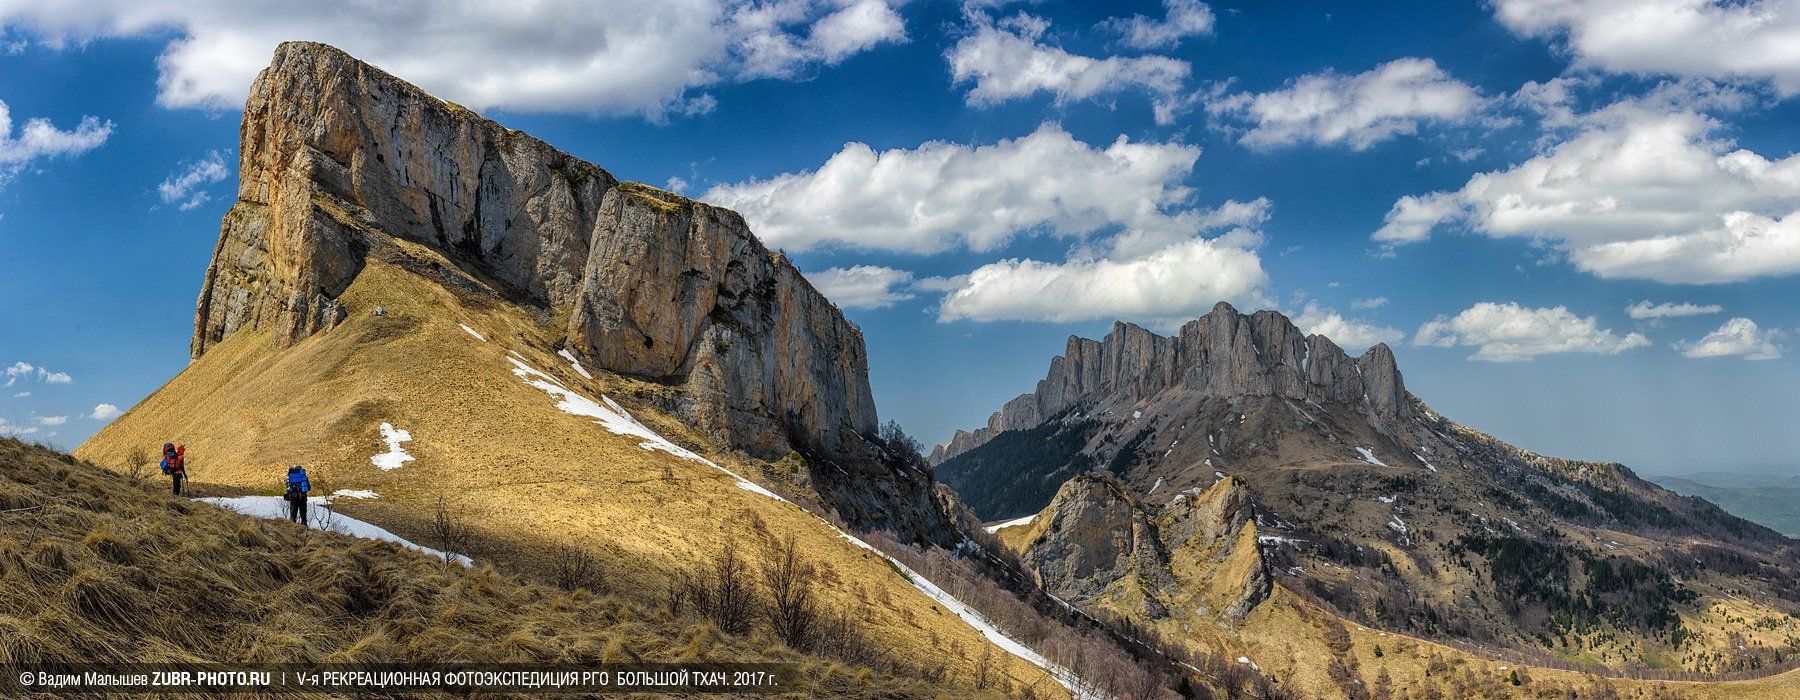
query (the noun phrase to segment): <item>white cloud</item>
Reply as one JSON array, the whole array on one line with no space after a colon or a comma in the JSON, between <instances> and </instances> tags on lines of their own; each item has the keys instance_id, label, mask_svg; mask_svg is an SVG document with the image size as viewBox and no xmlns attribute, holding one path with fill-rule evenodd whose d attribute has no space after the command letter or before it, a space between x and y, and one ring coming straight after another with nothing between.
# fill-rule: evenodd
<instances>
[{"instance_id":1,"label":"white cloud","mask_svg":"<svg viewBox=\"0 0 1800 700\"><path fill-rule=\"evenodd\" d=\"M1647 299L1632 304L1625 308L1626 313L1633 319L1644 320L1722 313L1723 307L1719 305L1698 305L1686 302L1678 303L1666 302L1654 305Z\"/></svg>"},{"instance_id":2,"label":"white cloud","mask_svg":"<svg viewBox=\"0 0 1800 700\"><path fill-rule=\"evenodd\" d=\"M1628 101L1583 117L1578 134L1509 169L1475 174L1461 190L1399 199L1374 240L1395 244L1425 240L1436 225L1462 222L1476 232L1495 237L1526 237L1553 243L1580 269L1604 278L1638 278L1670 283L1716 283L1800 273L1800 155L1773 160L1715 136L1719 123L1693 111L1667 112L1644 101Z\"/></svg>"},{"instance_id":3,"label":"white cloud","mask_svg":"<svg viewBox=\"0 0 1800 700\"><path fill-rule=\"evenodd\" d=\"M1683 341L1675 343L1673 347L1681 351L1685 357L1696 358L1740 356L1747 360L1769 360L1781 358L1782 349L1778 342L1787 335L1778 329L1761 329L1752 319L1737 317L1728 320L1718 328L1697 341Z\"/></svg>"},{"instance_id":4,"label":"white cloud","mask_svg":"<svg viewBox=\"0 0 1800 700\"><path fill-rule=\"evenodd\" d=\"M1177 143L1133 143L1122 137L1104 148L1086 145L1055 124L1045 124L1029 135L981 147L932 141L915 148L878 152L861 143L849 143L816 170L711 187L701 199L741 212L768 246L797 251L833 244L852 248L930 254L964 245L980 252L997 248L1021 234L1043 231L1066 236L1081 236L1109 227L1128 227L1150 235L1186 234L1220 220L1245 221L1268 203L1230 203L1210 212L1185 208L1193 192L1183 183L1201 153L1199 147Z\"/></svg>"},{"instance_id":5,"label":"white cloud","mask_svg":"<svg viewBox=\"0 0 1800 700\"><path fill-rule=\"evenodd\" d=\"M1580 67L1627 74L1688 76L1727 79L1767 80L1786 95L1800 92L1800 3L1793 0L1766 0L1747 2L1724 0L1495 0L1492 4L1497 20L1520 36L1559 40Z\"/></svg>"},{"instance_id":6,"label":"white cloud","mask_svg":"<svg viewBox=\"0 0 1800 700\"><path fill-rule=\"evenodd\" d=\"M1388 304L1389 300L1384 296L1377 297L1357 299L1351 302L1351 308L1356 309L1367 309L1369 310L1378 309Z\"/></svg>"},{"instance_id":7,"label":"white cloud","mask_svg":"<svg viewBox=\"0 0 1800 700\"><path fill-rule=\"evenodd\" d=\"M1163 0L1166 15L1164 19L1158 20L1137 13L1127 18L1113 18L1103 22L1101 26L1118 34L1123 45L1138 49L1156 49L1173 47L1186 37L1210 35L1217 19L1209 6L1197 0Z\"/></svg>"},{"instance_id":8,"label":"white cloud","mask_svg":"<svg viewBox=\"0 0 1800 700\"><path fill-rule=\"evenodd\" d=\"M1162 100L1173 100L1192 70L1187 62L1159 55L1096 58L1074 54L1042 41L1049 22L1024 13L997 23L977 12L971 16L973 33L959 40L946 54L954 84L974 83L966 97L970 105L985 106L1046 92L1054 95L1057 105L1129 90L1142 90ZM1170 116L1165 109L1158 109L1158 123L1166 123Z\"/></svg>"},{"instance_id":9,"label":"white cloud","mask_svg":"<svg viewBox=\"0 0 1800 700\"><path fill-rule=\"evenodd\" d=\"M1057 263L1026 259L1007 259L984 265L969 273L942 301L939 321L1031 320L1059 322L1118 318L1169 327L1203 314L1222 299L1250 308L1268 305L1267 276L1254 249L1256 235L1238 232L1211 239L1195 237L1142 257L1121 259L1080 259Z\"/></svg>"},{"instance_id":10,"label":"white cloud","mask_svg":"<svg viewBox=\"0 0 1800 700\"><path fill-rule=\"evenodd\" d=\"M13 394L13 398L26 398L32 395L32 392L28 391L21 391Z\"/></svg>"},{"instance_id":11,"label":"white cloud","mask_svg":"<svg viewBox=\"0 0 1800 700\"><path fill-rule=\"evenodd\" d=\"M0 436L5 436L18 437L38 433L40 428L34 426L30 427L21 426L10 423L5 418L0 418Z\"/></svg>"},{"instance_id":12,"label":"white cloud","mask_svg":"<svg viewBox=\"0 0 1800 700\"><path fill-rule=\"evenodd\" d=\"M30 379L35 378L46 383L57 384L63 384L72 383L72 377L66 373L50 371L42 367L38 367L22 361L18 361L0 371L0 375L6 379L0 386L11 387L22 379Z\"/></svg>"},{"instance_id":13,"label":"white cloud","mask_svg":"<svg viewBox=\"0 0 1800 700\"><path fill-rule=\"evenodd\" d=\"M1527 361L1539 355L1557 353L1580 353L1614 355L1626 350L1650 345L1650 340L1638 333L1629 333L1622 337L1609 330L1600 328L1595 317L1580 318L1562 306L1551 308L1525 308L1515 303L1480 302L1450 319L1442 315L1422 326L1415 335L1413 342L1418 345L1442 347L1475 346L1479 350L1467 359L1500 362Z\"/></svg>"},{"instance_id":14,"label":"white cloud","mask_svg":"<svg viewBox=\"0 0 1800 700\"><path fill-rule=\"evenodd\" d=\"M912 273L888 267L861 265L848 268L835 268L807 273L806 278L822 293L841 308L885 308L917 296L907 291L914 281Z\"/></svg>"},{"instance_id":15,"label":"white cloud","mask_svg":"<svg viewBox=\"0 0 1800 700\"><path fill-rule=\"evenodd\" d=\"M1416 133L1423 122L1459 122L1477 115L1486 101L1474 88L1451 77L1430 59L1404 58L1388 62L1361 74L1346 76L1329 71L1294 78L1283 89L1261 93L1243 92L1209 97L1206 110L1235 129L1244 129L1238 140L1251 147L1273 147L1308 142L1324 145L1345 143L1358 150L1399 135Z\"/></svg>"},{"instance_id":16,"label":"white cloud","mask_svg":"<svg viewBox=\"0 0 1800 700\"><path fill-rule=\"evenodd\" d=\"M690 184L687 180L677 176L672 176L666 181L665 189L675 193L684 193L689 189Z\"/></svg>"},{"instance_id":17,"label":"white cloud","mask_svg":"<svg viewBox=\"0 0 1800 700\"><path fill-rule=\"evenodd\" d=\"M45 118L34 118L27 120L15 136L10 108L4 101L0 101L0 185L4 183L34 161L47 158L72 157L102 145L109 137L114 127L113 123L91 116L84 116L73 130L58 129Z\"/></svg>"},{"instance_id":18,"label":"white cloud","mask_svg":"<svg viewBox=\"0 0 1800 700\"><path fill-rule=\"evenodd\" d=\"M1380 343L1397 343L1405 338L1405 332L1359 319L1344 318L1334 309L1322 307L1315 302L1308 301L1301 313L1293 319L1296 326L1306 333L1323 335L1353 354Z\"/></svg>"},{"instance_id":19,"label":"white cloud","mask_svg":"<svg viewBox=\"0 0 1800 700\"><path fill-rule=\"evenodd\" d=\"M661 0L550 0L520 4L474 0L324 0L299 4L277 0L94 0L87 2L0 2L0 25L50 46L80 45L98 37L170 38L158 60L158 102L166 106L235 109L241 105L251 82L279 42L297 37L330 43L444 97L476 109L663 115L706 110L713 98L698 91L714 85L766 77L803 77L809 68L833 64L875 45L905 40L903 25L889 3L872 0Z\"/></svg>"},{"instance_id":20,"label":"white cloud","mask_svg":"<svg viewBox=\"0 0 1800 700\"><path fill-rule=\"evenodd\" d=\"M159 196L165 204L177 204L178 210L185 211L198 207L212 197L205 190L206 186L224 181L230 174L221 153L215 150L201 158L185 164L176 172L171 173L158 187Z\"/></svg>"},{"instance_id":21,"label":"white cloud","mask_svg":"<svg viewBox=\"0 0 1800 700\"><path fill-rule=\"evenodd\" d=\"M33 422L43 426L56 426L61 425L67 422L68 416L64 415L62 416L38 416L32 418Z\"/></svg>"},{"instance_id":22,"label":"white cloud","mask_svg":"<svg viewBox=\"0 0 1800 700\"><path fill-rule=\"evenodd\" d=\"M108 403L102 403L97 405L87 417L92 420L105 421L109 421L121 415L122 411L115 405Z\"/></svg>"}]
</instances>

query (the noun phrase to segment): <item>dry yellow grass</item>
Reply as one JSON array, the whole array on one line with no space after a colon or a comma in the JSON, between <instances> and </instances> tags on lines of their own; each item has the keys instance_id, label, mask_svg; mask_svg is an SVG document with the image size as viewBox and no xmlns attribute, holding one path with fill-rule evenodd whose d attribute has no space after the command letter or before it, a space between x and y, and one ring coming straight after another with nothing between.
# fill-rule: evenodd
<instances>
[{"instance_id":1,"label":"dry yellow grass","mask_svg":"<svg viewBox=\"0 0 1800 700\"><path fill-rule=\"evenodd\" d=\"M587 381L555 354L556 320L531 317L423 247L392 240L393 249L379 250L341 300L350 315L340 327L279 350L263 334L241 331L229 337L76 451L77 456L120 470L132 450L173 440L188 445L190 475L197 487L275 493L288 465L305 463L322 492L351 488L377 491L379 500L343 504L343 511L429 546L427 520L440 494L462 511L479 532L476 559L521 572L544 571L548 551L568 543L598 556L610 591L643 605L654 604L678 570L717 550L727 538L745 538L742 523L760 520L772 532L793 533L826 570L817 585L827 607L863 611L872 632L906 665L923 668L947 667L953 678L971 674L985 642L976 631L909 585L885 561L841 539L829 526L798 507L749 492L710 466L639 447L640 439L610 433L589 419L558 410L555 399L513 374L510 355L588 397L611 396L657 432L745 476L783 475L788 469L721 454L681 423L650 406L670 389L597 371ZM417 459L386 473L371 464L370 457L384 450L377 431L383 421L412 433L404 447ZM1036 667L1006 654L1004 672L1014 685L1053 686ZM480 332L485 342L462 330L460 322Z\"/></svg>"},{"instance_id":2,"label":"dry yellow grass","mask_svg":"<svg viewBox=\"0 0 1800 700\"><path fill-rule=\"evenodd\" d=\"M446 569L436 560L396 545L301 528L288 522L253 519L163 494L154 480L143 484L14 439L0 438L0 512L0 538L0 665L42 663L203 662L425 662L598 663L612 661L797 663L806 694L936 698L945 689L796 653L760 637L728 638L706 623L674 620L643 610L629 601L579 590L571 593L520 580L490 567Z\"/></svg>"}]
</instances>

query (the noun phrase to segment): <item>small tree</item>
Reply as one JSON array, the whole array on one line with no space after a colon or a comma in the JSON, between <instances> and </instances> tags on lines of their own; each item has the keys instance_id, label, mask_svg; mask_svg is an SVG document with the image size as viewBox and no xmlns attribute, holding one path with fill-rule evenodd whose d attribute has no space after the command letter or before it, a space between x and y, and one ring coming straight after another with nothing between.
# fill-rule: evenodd
<instances>
[{"instance_id":1,"label":"small tree","mask_svg":"<svg viewBox=\"0 0 1800 700\"><path fill-rule=\"evenodd\" d=\"M923 445L906 433L896 421L891 420L880 427L879 437L889 450L898 454L910 462L919 462L923 460Z\"/></svg>"},{"instance_id":2,"label":"small tree","mask_svg":"<svg viewBox=\"0 0 1800 700\"><path fill-rule=\"evenodd\" d=\"M671 610L677 612L685 604L691 604L696 611L710 619L724 633L735 636L747 633L751 625L755 594L751 583L744 574L745 564L738 553L735 539L728 537L710 563L696 571L681 572L669 596Z\"/></svg>"},{"instance_id":3,"label":"small tree","mask_svg":"<svg viewBox=\"0 0 1800 700\"><path fill-rule=\"evenodd\" d=\"M452 508L446 501L444 497L440 495L437 500L434 516L431 526L431 534L437 547L443 554L444 565L447 570L456 555L466 555L474 536L473 529L467 522L460 508Z\"/></svg>"}]
</instances>

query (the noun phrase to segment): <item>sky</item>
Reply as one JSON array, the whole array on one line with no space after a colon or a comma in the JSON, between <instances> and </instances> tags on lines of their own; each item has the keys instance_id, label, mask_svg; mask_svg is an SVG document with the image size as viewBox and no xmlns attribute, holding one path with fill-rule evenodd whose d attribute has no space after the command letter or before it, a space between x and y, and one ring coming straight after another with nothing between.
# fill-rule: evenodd
<instances>
[{"instance_id":1,"label":"sky","mask_svg":"<svg viewBox=\"0 0 1800 700\"><path fill-rule=\"evenodd\" d=\"M1800 470L1800 413L1800 0L1498 0L1462 3L1009 2L1005 0L703 0L506 3L225 0L0 0L0 425L0 432L71 449L185 367L196 296L224 213L235 199L238 119L248 85L280 40L321 40L630 179L738 210L864 330L878 411L930 444L982 423L1006 400L1032 389L1071 335L1098 338L1119 318L1167 333L1225 299L1244 311L1274 308L1353 351L1384 341L1394 349L1409 388L1445 416L1546 455L1621 461L1647 474Z\"/></svg>"}]
</instances>

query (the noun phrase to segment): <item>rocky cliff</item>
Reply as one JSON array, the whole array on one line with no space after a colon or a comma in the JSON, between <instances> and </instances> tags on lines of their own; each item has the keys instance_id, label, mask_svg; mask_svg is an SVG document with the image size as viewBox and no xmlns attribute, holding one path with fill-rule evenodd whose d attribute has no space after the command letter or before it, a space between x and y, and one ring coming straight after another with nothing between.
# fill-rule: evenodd
<instances>
[{"instance_id":1,"label":"rocky cliff","mask_svg":"<svg viewBox=\"0 0 1800 700\"><path fill-rule=\"evenodd\" d=\"M287 42L252 86L241 129L240 196L225 220L199 299L191 351L196 359L233 331L267 329L283 345L329 330L345 316L337 298L359 274L373 237L390 236L432 247L542 316L567 325L565 346L593 366L681 387L681 413L729 445L769 458L797 448L829 456L864 450L860 438L876 429L863 337L791 264L759 243L736 213L616 178L600 168L436 97L326 45Z\"/></svg>"},{"instance_id":2,"label":"rocky cliff","mask_svg":"<svg viewBox=\"0 0 1800 700\"><path fill-rule=\"evenodd\" d=\"M973 449L1005 431L1031 428L1065 411L1100 398L1136 401L1173 389L1200 398L1276 397L1321 404L1351 405L1361 408L1375 421L1391 423L1411 415L1412 406L1390 349L1381 343L1354 359L1324 335L1305 335L1282 314L1267 310L1244 316L1222 301L1206 315L1182 326L1174 337L1166 337L1121 321L1100 341L1071 336L1063 355L1053 358L1048 374L1034 392L1017 397L991 416L986 426L973 431L958 431L949 443L935 447L929 459L934 465Z\"/></svg>"},{"instance_id":3,"label":"rocky cliff","mask_svg":"<svg viewBox=\"0 0 1800 700\"><path fill-rule=\"evenodd\" d=\"M1032 519L1020 556L1047 591L1075 604L1096 605L1153 620L1191 616L1208 623L1238 623L1269 594L1272 584L1258 546L1252 499L1243 480L1232 476L1204 489L1192 489L1162 507L1143 503L1107 474L1085 474L1065 483L1049 506Z\"/></svg>"}]
</instances>

